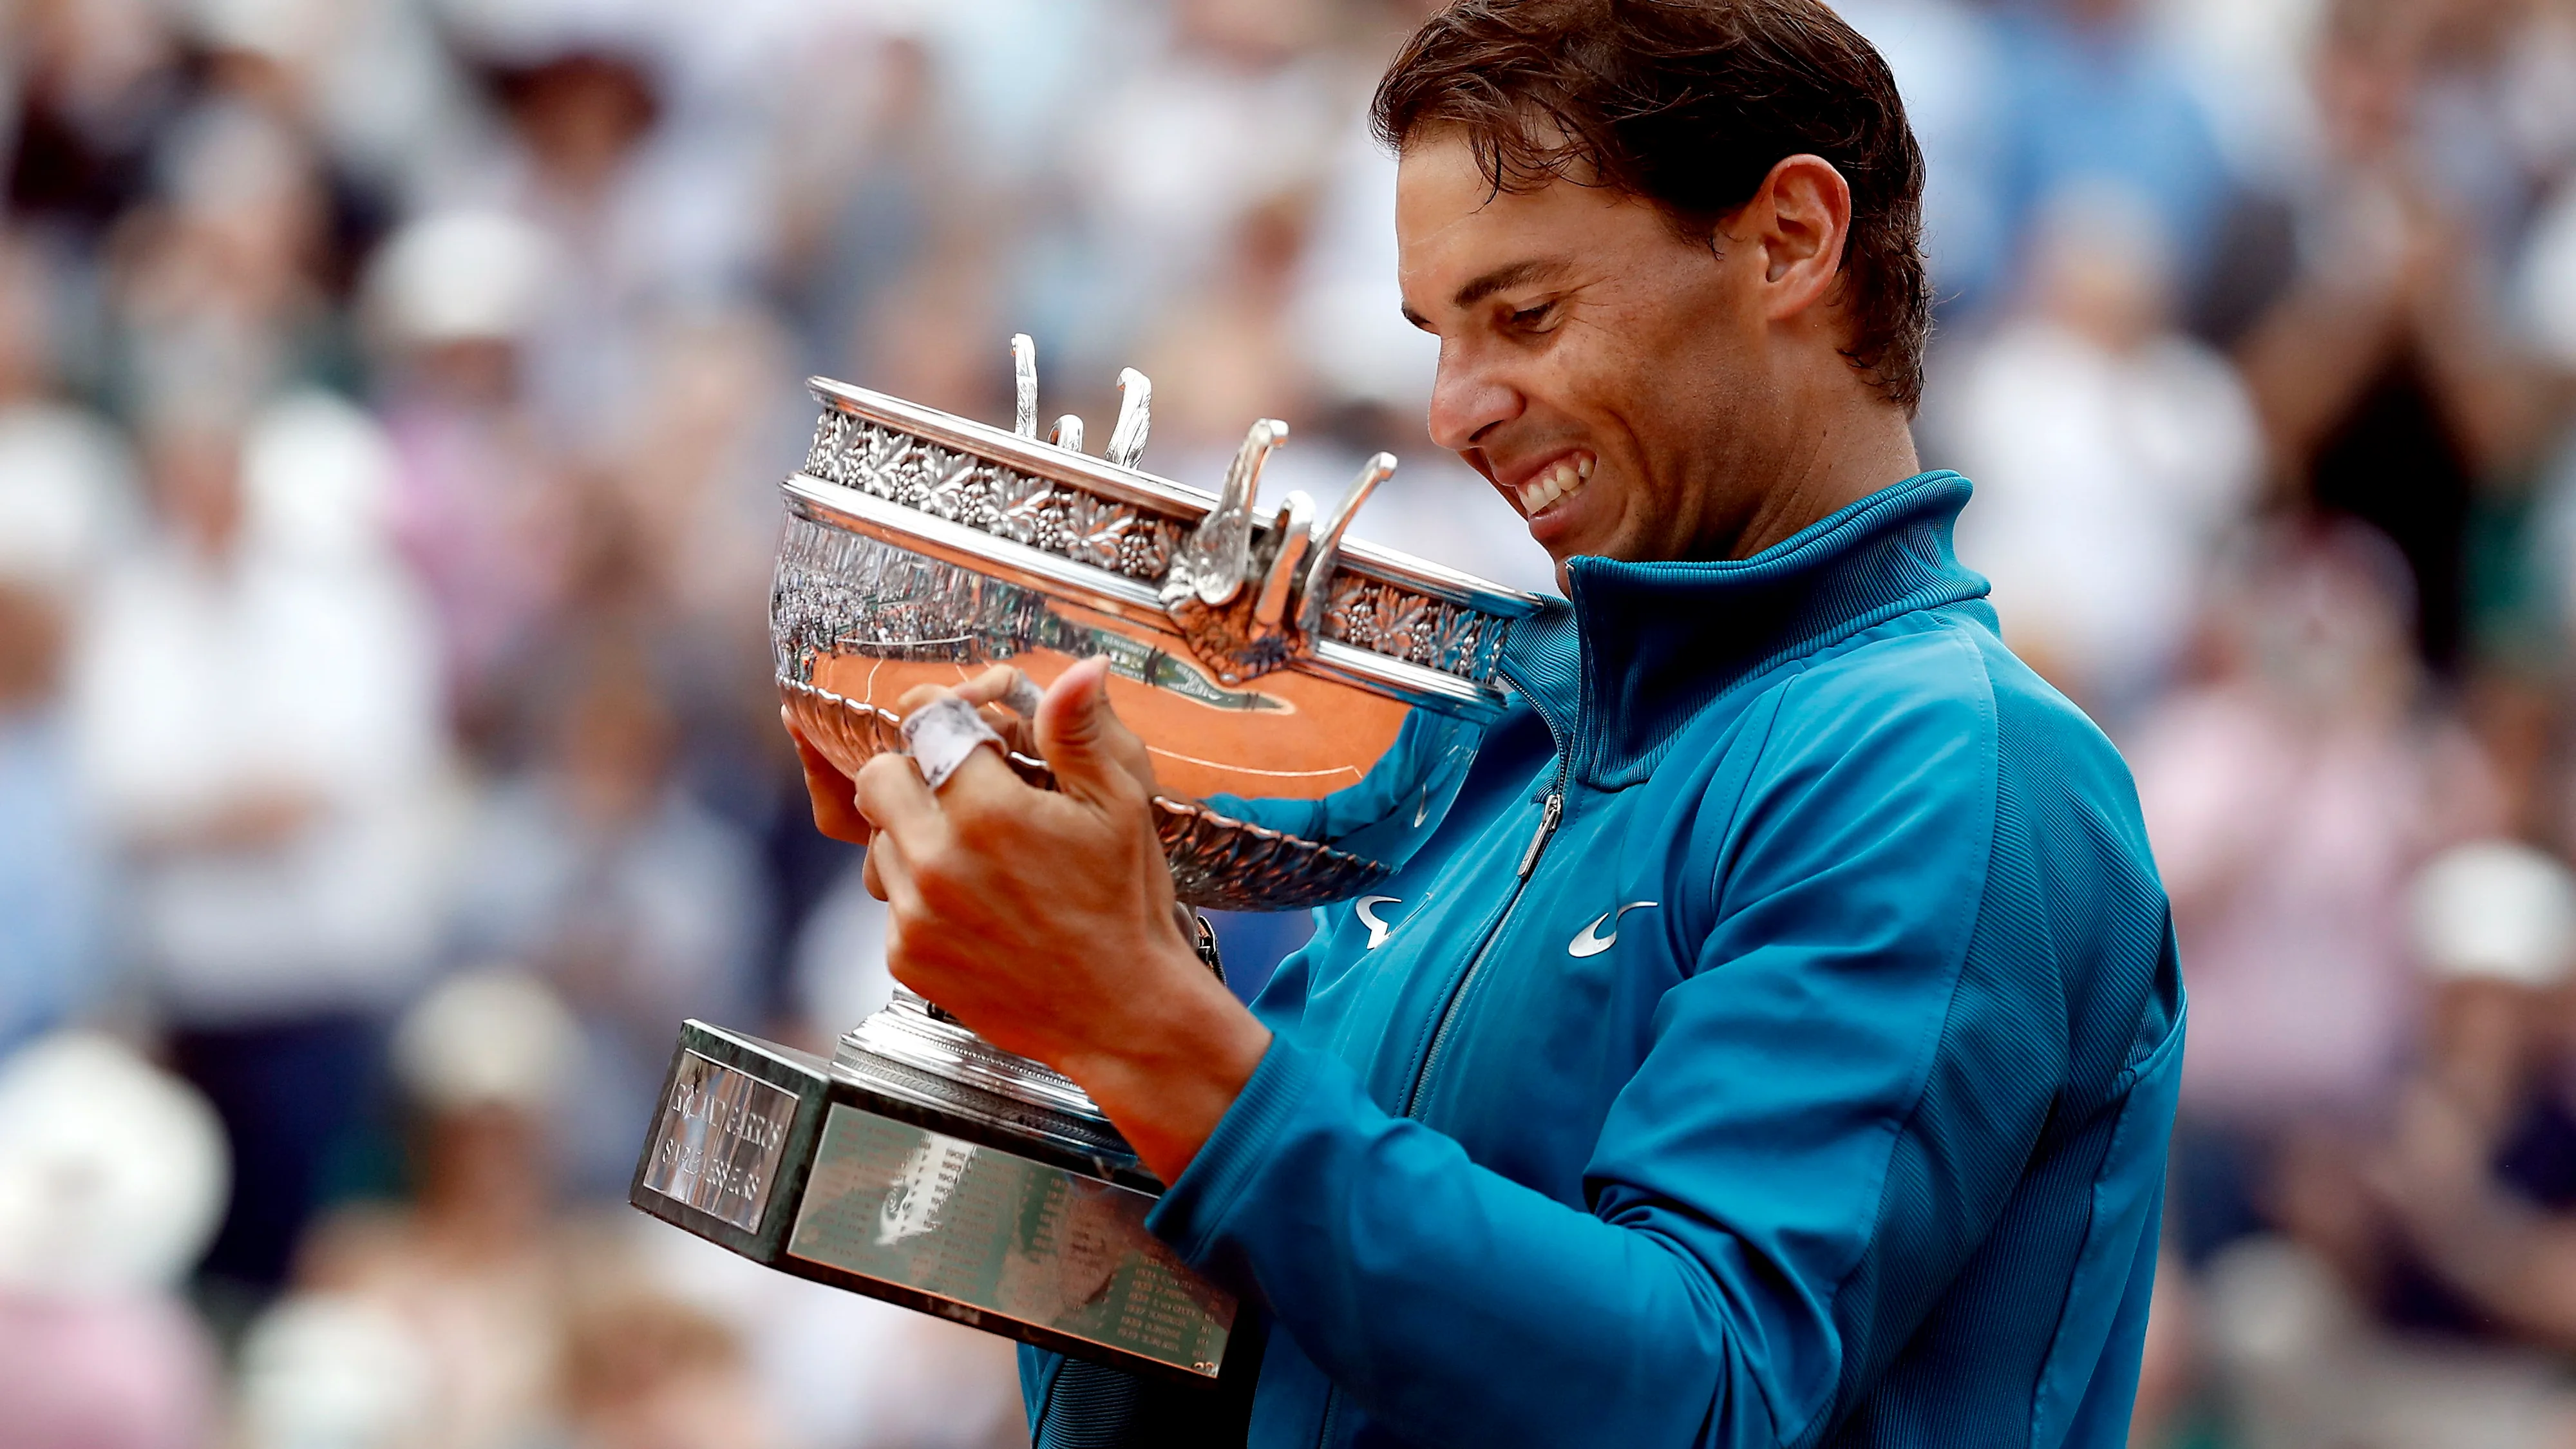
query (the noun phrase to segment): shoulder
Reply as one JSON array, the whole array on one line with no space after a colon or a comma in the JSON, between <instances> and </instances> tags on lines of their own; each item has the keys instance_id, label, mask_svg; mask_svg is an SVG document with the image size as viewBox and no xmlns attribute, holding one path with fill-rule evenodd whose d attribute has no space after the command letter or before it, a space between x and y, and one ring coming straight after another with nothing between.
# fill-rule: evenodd
<instances>
[{"instance_id":1,"label":"shoulder","mask_svg":"<svg viewBox=\"0 0 2576 1449\"><path fill-rule=\"evenodd\" d=\"M2000 735L1996 678L1971 625L1933 613L1912 613L1866 630L1782 670L1764 689L1756 781L1822 773L1875 776L1891 771L1912 791L1991 793Z\"/></svg>"},{"instance_id":2,"label":"shoulder","mask_svg":"<svg viewBox=\"0 0 2576 1449\"><path fill-rule=\"evenodd\" d=\"M1750 737L1759 753L1748 770L1742 824L1758 824L1765 809L1802 816L1817 811L1882 822L1922 814L1937 822L1931 834L1947 851L1978 853L2000 834L2025 834L2081 819L2082 837L2053 847L2117 859L2123 871L2152 870L2136 793L2126 764L2108 738L2081 710L2016 657L1976 609L1946 609L1912 613L1865 631L1782 672L1757 704L1768 716Z\"/></svg>"},{"instance_id":3,"label":"shoulder","mask_svg":"<svg viewBox=\"0 0 2576 1449\"><path fill-rule=\"evenodd\" d=\"M1972 756L1984 761L1988 783L2051 777L2064 786L2134 802L2128 768L2111 741L2086 714L2015 655L1977 609L1926 610L1889 621L1811 657L1770 687L1776 713L1765 739L1766 753L1776 760L1859 751L1888 752L1916 760L1944 759L1964 768Z\"/></svg>"}]
</instances>

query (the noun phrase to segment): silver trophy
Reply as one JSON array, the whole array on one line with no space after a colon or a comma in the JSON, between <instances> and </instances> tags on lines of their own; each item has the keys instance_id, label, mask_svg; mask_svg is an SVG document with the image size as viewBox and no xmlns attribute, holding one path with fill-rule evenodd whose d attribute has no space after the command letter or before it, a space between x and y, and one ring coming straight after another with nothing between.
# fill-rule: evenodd
<instances>
[{"instance_id":1,"label":"silver trophy","mask_svg":"<svg viewBox=\"0 0 2576 1449\"><path fill-rule=\"evenodd\" d=\"M771 608L777 687L799 729L844 772L905 743L893 704L921 683L954 684L1005 661L1042 687L1083 657L1108 656L1110 700L1152 753L1155 821L1183 903L1227 910L1293 910L1362 894L1402 864L1438 821L1503 699L1493 671L1508 632L1538 599L1344 536L1358 507L1396 464L1378 453L1328 515L1296 492L1269 518L1253 510L1264 458L1287 437L1283 422L1255 422L1215 496L1141 471L1150 385L1132 369L1121 374L1121 411L1103 457L1083 453L1081 420L1068 415L1039 437L1034 348L1015 337L1016 425L1010 432L828 379L808 382L824 410L803 469L783 482L786 514ZM1161 1186L1079 1086L1042 1064L995 1049L916 994L899 990L892 1003L845 1035L829 1060L698 1021L685 1023L629 1197L636 1207L768 1265L1071 1354L1166 1379L1212 1384L1224 1365L1237 1307L1231 1295L1187 1269L1143 1225ZM1032 784L1051 781L1043 759L1008 755Z\"/></svg>"}]
</instances>

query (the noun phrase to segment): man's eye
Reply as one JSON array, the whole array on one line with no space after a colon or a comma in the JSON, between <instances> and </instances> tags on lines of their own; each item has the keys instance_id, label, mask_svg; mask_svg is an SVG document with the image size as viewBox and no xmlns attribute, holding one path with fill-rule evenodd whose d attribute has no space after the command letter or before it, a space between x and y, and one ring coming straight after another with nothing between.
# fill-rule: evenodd
<instances>
[{"instance_id":1,"label":"man's eye","mask_svg":"<svg viewBox=\"0 0 2576 1449\"><path fill-rule=\"evenodd\" d=\"M1550 302L1514 311L1511 315L1511 320L1515 325L1523 327L1534 327L1542 324L1554 310L1554 303Z\"/></svg>"}]
</instances>

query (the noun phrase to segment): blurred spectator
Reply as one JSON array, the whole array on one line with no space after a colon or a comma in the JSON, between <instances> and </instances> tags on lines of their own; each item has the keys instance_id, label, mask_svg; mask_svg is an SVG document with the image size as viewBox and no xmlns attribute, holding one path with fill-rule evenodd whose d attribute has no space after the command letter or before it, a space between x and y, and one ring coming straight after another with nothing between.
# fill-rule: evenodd
<instances>
[{"instance_id":1,"label":"blurred spectator","mask_svg":"<svg viewBox=\"0 0 2576 1449\"><path fill-rule=\"evenodd\" d=\"M559 659L570 678L534 763L496 788L473 831L455 931L467 958L522 961L563 995L581 1028L585 1066L578 1088L565 1092L557 1140L571 1185L586 1194L623 1194L666 1067L676 1024L689 1017L739 1021L754 998L752 960L762 903L756 853L742 833L696 803L674 778L675 724L638 657L605 647Z\"/></svg>"},{"instance_id":2,"label":"blurred spectator","mask_svg":"<svg viewBox=\"0 0 2576 1449\"><path fill-rule=\"evenodd\" d=\"M462 718L477 723L491 713L492 674L516 639L552 604L571 522L560 465L524 399L525 346L556 276L568 264L544 232L502 212L453 212L416 221L394 236L377 255L366 283L369 322L381 355L379 403L400 464L394 510L394 533L438 610L448 678Z\"/></svg>"},{"instance_id":3,"label":"blurred spectator","mask_svg":"<svg viewBox=\"0 0 2576 1449\"><path fill-rule=\"evenodd\" d=\"M820 35L790 60L809 84L788 88L795 107L783 127L778 167L781 279L812 370L866 380L897 361L877 327L879 310L893 303L890 285L924 258L935 235L965 233L971 216L991 203L979 187L956 185L958 161L940 122L937 60L919 37L852 27Z\"/></svg>"},{"instance_id":4,"label":"blurred spectator","mask_svg":"<svg viewBox=\"0 0 2576 1449\"><path fill-rule=\"evenodd\" d=\"M603 503L629 517L654 599L650 628L667 661L662 676L678 712L684 776L702 799L745 825L765 815L775 804L769 778L787 765L783 735L776 724L766 612L778 532L775 480L800 466L814 424L809 397L777 384L792 373L789 341L766 313L748 307L676 315L654 330L646 360L656 405L618 454Z\"/></svg>"},{"instance_id":5,"label":"blurred spectator","mask_svg":"<svg viewBox=\"0 0 2576 1449\"><path fill-rule=\"evenodd\" d=\"M329 217L328 196L305 141L259 107L219 95L193 108L165 135L157 162L156 201L129 214L116 236L113 300L118 331L111 363L122 399L137 413L183 412L223 422L239 421L294 384L345 381L347 361L340 323L323 280Z\"/></svg>"},{"instance_id":6,"label":"blurred spectator","mask_svg":"<svg viewBox=\"0 0 2576 1449\"><path fill-rule=\"evenodd\" d=\"M251 1326L240 1347L233 1439L245 1449L411 1449L417 1429L433 1415L429 1372L415 1343L388 1310L361 1300L316 1293L294 1295L278 1303Z\"/></svg>"},{"instance_id":7,"label":"blurred spectator","mask_svg":"<svg viewBox=\"0 0 2576 1449\"><path fill-rule=\"evenodd\" d=\"M735 1335L712 1317L670 1300L645 1297L597 1304L575 1321L565 1359L563 1390L574 1449L768 1449L779 1442Z\"/></svg>"},{"instance_id":8,"label":"blurred spectator","mask_svg":"<svg viewBox=\"0 0 2576 1449\"><path fill-rule=\"evenodd\" d=\"M2503 809L2483 760L2459 728L2425 711L2421 679L2406 646L2407 597L2402 564L2380 539L2349 526L2268 532L2240 551L2213 602L2210 678L2158 707L2138 729L2130 754L2191 979L2193 1037L2174 1156L2176 1227L2191 1262L2259 1226L2279 1226L2329 1252L2367 1253L2351 1175L2390 1105L2416 1001L2402 915L2403 886L2420 862L2443 843L2492 831Z\"/></svg>"},{"instance_id":9,"label":"blurred spectator","mask_svg":"<svg viewBox=\"0 0 2576 1449\"><path fill-rule=\"evenodd\" d=\"M1959 0L1852 0L1835 8L1888 60L1925 159L1924 246L1937 306L1948 312L1967 312L1994 297L2006 277L2015 238L2007 225L2002 188L2011 162L2003 143L2005 124L2002 38L1994 11Z\"/></svg>"},{"instance_id":10,"label":"blurred spectator","mask_svg":"<svg viewBox=\"0 0 2576 1449\"><path fill-rule=\"evenodd\" d=\"M153 148L184 95L178 53L160 7L149 0L40 0L17 8L9 38L20 50L13 69L15 114L4 131L12 139L6 200L10 214L35 221L61 247L94 247L112 224L147 191Z\"/></svg>"},{"instance_id":11,"label":"blurred spectator","mask_svg":"<svg viewBox=\"0 0 2576 1449\"><path fill-rule=\"evenodd\" d=\"M2370 1449L2557 1446L2576 1430L2576 1400L2549 1356L2511 1342L2518 1336L2563 1353L2571 1338L2566 1212L2576 1205L2576 1120L2567 1101L2568 979L2576 960L2576 883L2561 864L2527 847L2490 840L2457 847L2436 858L2412 882L2409 938L2432 979L2430 1029L2383 1148L2373 1150L2353 1210L2384 1235L2371 1256L2357 1260L2304 1239L2256 1238L2229 1250L2212 1268L2213 1345L2253 1446L2345 1443Z\"/></svg>"},{"instance_id":12,"label":"blurred spectator","mask_svg":"<svg viewBox=\"0 0 2576 1449\"><path fill-rule=\"evenodd\" d=\"M220 89L252 99L308 139L327 161L346 220L372 224L387 208L423 206L458 185L457 173L487 137L460 64L438 39L436 7L407 0L187 0L171 8L185 15ZM353 253L374 236L374 227L363 224L342 235Z\"/></svg>"},{"instance_id":13,"label":"blurred spectator","mask_svg":"<svg viewBox=\"0 0 2576 1449\"><path fill-rule=\"evenodd\" d=\"M500 70L500 81L516 143L492 170L499 183L473 200L505 207L545 231L560 254L579 261L555 276L525 355L532 395L558 444L601 453L613 451L621 429L646 415L643 362L653 321L662 310L724 301L748 286L765 219L755 189L766 175L731 158L701 158L659 127L667 106L656 70L639 47L601 46L569 48Z\"/></svg>"},{"instance_id":14,"label":"blurred spectator","mask_svg":"<svg viewBox=\"0 0 2576 1449\"><path fill-rule=\"evenodd\" d=\"M0 239L0 1052L57 1023L102 994L108 973L106 844L78 787L73 741L61 710L67 655L95 573L134 525L131 468L120 438L99 419L54 395L48 344L47 266L32 248Z\"/></svg>"},{"instance_id":15,"label":"blurred spectator","mask_svg":"<svg viewBox=\"0 0 2576 1449\"><path fill-rule=\"evenodd\" d=\"M2078 188L2112 186L2139 198L2158 233L2172 248L2176 274L2186 287L2198 282L2234 187L2205 114L2175 53L2164 44L2147 6L2132 0L2048 0L2005 7L2000 14L1999 56L1993 73L1999 86L2001 173L1997 191L2004 214L2004 236L2028 240L2032 225L2053 199Z\"/></svg>"},{"instance_id":16,"label":"blurred spectator","mask_svg":"<svg viewBox=\"0 0 2576 1449\"><path fill-rule=\"evenodd\" d=\"M808 914L791 948L790 980L799 1023L813 1047L828 1054L829 1044L891 1000L894 983L883 962L886 907L865 889L860 867L846 868Z\"/></svg>"},{"instance_id":17,"label":"blurred spectator","mask_svg":"<svg viewBox=\"0 0 2576 1449\"><path fill-rule=\"evenodd\" d=\"M1348 76L1319 50L1331 18L1326 0L1174 0L1160 54L1145 64L1128 66L1115 84L1081 109L1067 170L1093 179L1083 192L1086 296L1042 299L1062 313L1041 319L1046 331L1067 338L1066 349L1078 363L1110 368L1127 324L1211 282L1222 270L1231 242L1252 212L1308 189L1320 175L1341 118L1360 100Z\"/></svg>"},{"instance_id":18,"label":"blurred spectator","mask_svg":"<svg viewBox=\"0 0 2576 1449\"><path fill-rule=\"evenodd\" d=\"M412 1449L509 1449L534 1442L553 1421L553 1383L571 1291L555 1221L556 1123L565 1096L583 1089L579 1030L550 991L524 974L485 969L451 977L406 1013L392 1039L392 1072L410 1108L418 1183L412 1206L349 1209L322 1225L304 1254L296 1299L274 1311L279 1335L315 1312L376 1315L373 1334L389 1346L357 1350L401 1359L420 1382L401 1424L401 1442ZM293 1418L301 1388L281 1380L272 1412ZM323 1375L328 1360L283 1370L291 1375Z\"/></svg>"},{"instance_id":19,"label":"blurred spectator","mask_svg":"<svg viewBox=\"0 0 2576 1449\"><path fill-rule=\"evenodd\" d=\"M175 1057L223 1115L239 1168L232 1208L207 1269L256 1288L279 1281L335 1151L360 1127L378 1017L407 989L432 945L440 859L436 792L444 762L431 620L381 538L391 455L373 422L338 400L305 394L266 411L245 438L189 418L160 422L149 444L158 526L102 586L75 665L75 722L88 776L128 857L123 917L148 990L171 1027Z\"/></svg>"},{"instance_id":20,"label":"blurred spectator","mask_svg":"<svg viewBox=\"0 0 2576 1449\"><path fill-rule=\"evenodd\" d=\"M2411 1082L2374 1184L2414 1252L2467 1319L2498 1324L2562 1351L2576 1347L2576 1052L2576 1002L2566 989L2576 972L2576 880L2560 862L2526 846L2490 841L2457 847L2431 863L2414 884L2414 937L2436 987L2425 1056Z\"/></svg>"},{"instance_id":21,"label":"blurred spectator","mask_svg":"<svg viewBox=\"0 0 2576 1449\"><path fill-rule=\"evenodd\" d=\"M216 1364L210 1337L173 1289L215 1228L227 1170L221 1132L201 1098L110 1039L65 1033L29 1045L0 1064L0 1406L5 1406L8 1443L21 1449L210 1449L218 1442Z\"/></svg>"},{"instance_id":22,"label":"blurred spectator","mask_svg":"<svg viewBox=\"0 0 2576 1449\"><path fill-rule=\"evenodd\" d=\"M2190 626L2210 549L2250 499L2261 447L2250 408L2228 363L2173 328L2174 265L2156 217L2130 193L2094 187L2059 196L2033 239L2029 297L2018 316L1959 359L1941 420L1951 450L1978 490L1959 527L1960 556L1991 579L2006 638L2026 660L2115 727L2164 682Z\"/></svg>"},{"instance_id":23,"label":"blurred spectator","mask_svg":"<svg viewBox=\"0 0 2576 1449\"><path fill-rule=\"evenodd\" d=\"M2460 115L2445 99L2498 74L2512 36L2508 7L2338 0L2328 10L2314 75L2325 165L2302 200L2298 274L2290 290L2245 340L2244 361L2279 474L2315 505L2354 516L2384 531L2405 554L2417 584L2416 639L2428 660L2445 669L2459 662L2467 623L2467 533L2478 487L2527 465L2549 434L2553 396L2548 377L2496 324L2500 262L2518 243L2506 220L2526 214L2532 200L2518 179L2498 191L2499 178L2446 157L2446 123Z\"/></svg>"}]
</instances>

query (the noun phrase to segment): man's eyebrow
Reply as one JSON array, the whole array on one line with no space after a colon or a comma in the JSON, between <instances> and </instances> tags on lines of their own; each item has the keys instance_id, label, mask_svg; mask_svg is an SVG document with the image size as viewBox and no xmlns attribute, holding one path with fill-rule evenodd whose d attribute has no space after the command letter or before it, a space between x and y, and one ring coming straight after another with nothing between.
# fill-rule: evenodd
<instances>
[{"instance_id":1,"label":"man's eyebrow","mask_svg":"<svg viewBox=\"0 0 2576 1449\"><path fill-rule=\"evenodd\" d=\"M1568 264L1558 259L1527 259L1494 269L1462 285L1450 300L1453 307L1464 308L1506 289L1534 281L1547 279L1563 272Z\"/></svg>"},{"instance_id":2,"label":"man's eyebrow","mask_svg":"<svg viewBox=\"0 0 2576 1449\"><path fill-rule=\"evenodd\" d=\"M1450 306L1462 309L1506 289L1530 282L1548 279L1561 274L1567 269L1568 263L1561 259L1525 259L1492 270L1464 284L1453 295ZM1413 326L1428 331L1435 330L1427 319L1408 305L1402 308L1402 317Z\"/></svg>"}]
</instances>

